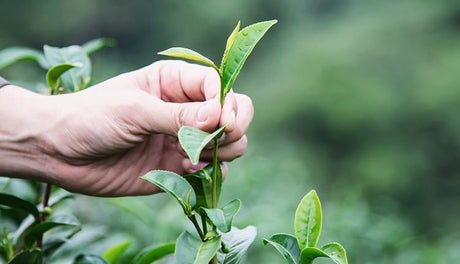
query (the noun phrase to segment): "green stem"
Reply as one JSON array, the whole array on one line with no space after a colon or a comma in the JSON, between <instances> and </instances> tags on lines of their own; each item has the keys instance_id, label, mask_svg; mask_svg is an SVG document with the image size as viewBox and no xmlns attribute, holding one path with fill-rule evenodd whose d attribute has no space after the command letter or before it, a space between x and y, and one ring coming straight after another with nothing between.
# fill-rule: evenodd
<instances>
[{"instance_id":1,"label":"green stem","mask_svg":"<svg viewBox=\"0 0 460 264\"><path fill-rule=\"evenodd\" d=\"M205 241L205 237L197 221L195 214L193 213L189 218L193 224L197 231L200 237L203 242Z\"/></svg>"},{"instance_id":2,"label":"green stem","mask_svg":"<svg viewBox=\"0 0 460 264\"><path fill-rule=\"evenodd\" d=\"M202 223L203 231L203 232L205 235L208 231L207 230L206 215L204 214L200 214Z\"/></svg>"}]
</instances>

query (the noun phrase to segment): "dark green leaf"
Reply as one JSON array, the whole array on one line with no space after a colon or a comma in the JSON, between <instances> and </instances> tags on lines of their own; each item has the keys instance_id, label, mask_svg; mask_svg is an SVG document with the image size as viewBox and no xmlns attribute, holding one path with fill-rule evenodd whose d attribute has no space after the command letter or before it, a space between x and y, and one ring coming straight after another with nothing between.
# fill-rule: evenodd
<instances>
[{"instance_id":1,"label":"dark green leaf","mask_svg":"<svg viewBox=\"0 0 460 264\"><path fill-rule=\"evenodd\" d=\"M36 242L37 238L41 236L46 232L53 228L60 226L75 227L79 226L79 222L75 217L68 215L61 215L52 218L45 222L36 225L29 229L25 235L24 239L24 243L25 247L29 248Z\"/></svg>"},{"instance_id":2,"label":"dark green leaf","mask_svg":"<svg viewBox=\"0 0 460 264\"><path fill-rule=\"evenodd\" d=\"M219 252L218 257L219 263L224 264L239 264L243 262L246 253L249 247L252 243L257 235L257 229L253 226L249 226L241 230L235 227L232 227L231 231L222 235L222 241L229 249L229 253L225 254Z\"/></svg>"},{"instance_id":3,"label":"dark green leaf","mask_svg":"<svg viewBox=\"0 0 460 264\"><path fill-rule=\"evenodd\" d=\"M300 264L309 264L313 263L314 259L318 258L319 257L328 257L328 255L324 252L317 248L313 247L306 247L301 251L300 260Z\"/></svg>"},{"instance_id":4,"label":"dark green leaf","mask_svg":"<svg viewBox=\"0 0 460 264\"><path fill-rule=\"evenodd\" d=\"M166 244L159 246L152 247L145 250L144 250L134 257L133 261L130 263L135 264L149 264L166 256L174 253L176 244L177 243L173 242L171 243Z\"/></svg>"},{"instance_id":5,"label":"dark green leaf","mask_svg":"<svg viewBox=\"0 0 460 264\"><path fill-rule=\"evenodd\" d=\"M65 93L74 92L78 91L89 82L90 78L91 69L91 65L90 60L88 56L81 46L75 46L77 45L62 48L58 48L45 45L44 48L44 52L45 56L51 67L58 64L74 64L79 63L83 66L76 68L72 69L68 71L61 76L62 85Z\"/></svg>"},{"instance_id":6,"label":"dark green leaf","mask_svg":"<svg viewBox=\"0 0 460 264\"><path fill-rule=\"evenodd\" d=\"M52 193L52 194L49 200L48 205L50 207L52 207L58 204L63 201L74 197L75 195L69 192L62 189L60 189L57 191Z\"/></svg>"},{"instance_id":7,"label":"dark green leaf","mask_svg":"<svg viewBox=\"0 0 460 264\"><path fill-rule=\"evenodd\" d=\"M278 22L275 20L271 20L254 24L247 27L241 30L237 35L232 46L228 52L227 58L221 65L220 71L222 75L222 89L223 97L230 91L247 58L250 54L258 42L264 35L270 27Z\"/></svg>"},{"instance_id":8,"label":"dark green leaf","mask_svg":"<svg viewBox=\"0 0 460 264\"><path fill-rule=\"evenodd\" d=\"M300 254L301 252L299 247L295 236L288 234L275 234L268 239L264 239L263 241L265 245L270 244L281 254L288 264L300 264Z\"/></svg>"},{"instance_id":9,"label":"dark green leaf","mask_svg":"<svg viewBox=\"0 0 460 264\"><path fill-rule=\"evenodd\" d=\"M100 38L92 40L91 40L87 42L82 45L83 50L85 51L88 56L91 55L96 52L103 48L107 47L111 47L115 46L116 42L114 39L106 38Z\"/></svg>"},{"instance_id":10,"label":"dark green leaf","mask_svg":"<svg viewBox=\"0 0 460 264\"><path fill-rule=\"evenodd\" d=\"M42 247L43 253L44 256L47 257L51 256L54 252L70 240L62 238L50 238L44 243Z\"/></svg>"},{"instance_id":11,"label":"dark green leaf","mask_svg":"<svg viewBox=\"0 0 460 264\"><path fill-rule=\"evenodd\" d=\"M0 205L3 205L18 209L23 210L29 213L38 221L39 217L39 212L36 206L33 204L27 201L12 195L4 193L0 193Z\"/></svg>"},{"instance_id":12,"label":"dark green leaf","mask_svg":"<svg viewBox=\"0 0 460 264\"><path fill-rule=\"evenodd\" d=\"M36 249L28 251L24 251L15 256L8 264L42 264L42 254L40 250Z\"/></svg>"},{"instance_id":13,"label":"dark green leaf","mask_svg":"<svg viewBox=\"0 0 460 264\"><path fill-rule=\"evenodd\" d=\"M196 198L196 204L194 208L198 208L203 207L208 208L212 207L212 189L211 182L212 166L211 164L200 170L194 173L185 175L184 178L190 183L193 188L195 192Z\"/></svg>"},{"instance_id":14,"label":"dark green leaf","mask_svg":"<svg viewBox=\"0 0 460 264\"><path fill-rule=\"evenodd\" d=\"M224 132L225 126L220 128L211 134L200 130L196 128L188 126L184 126L180 128L178 134L178 138L181 145L189 157L191 161L194 165L198 164L201 152L205 146L215 138L219 138L222 134Z\"/></svg>"},{"instance_id":15,"label":"dark green leaf","mask_svg":"<svg viewBox=\"0 0 460 264\"><path fill-rule=\"evenodd\" d=\"M41 52L37 50L23 47L11 47L0 51L0 70L9 66L17 62L25 60L31 60L37 62L42 68L46 69L50 66Z\"/></svg>"},{"instance_id":16,"label":"dark green leaf","mask_svg":"<svg viewBox=\"0 0 460 264\"><path fill-rule=\"evenodd\" d=\"M46 76L47 85L48 85L52 92L52 94L56 94L56 90L58 89L60 84L59 79L62 74L71 69L75 67L80 67L83 65L80 63L70 64L64 63L63 64L59 64L55 65L48 70Z\"/></svg>"},{"instance_id":17,"label":"dark green leaf","mask_svg":"<svg viewBox=\"0 0 460 264\"><path fill-rule=\"evenodd\" d=\"M110 264L107 262L101 257L97 255L89 254L81 254L77 256L74 261L73 264Z\"/></svg>"},{"instance_id":18,"label":"dark green leaf","mask_svg":"<svg viewBox=\"0 0 460 264\"><path fill-rule=\"evenodd\" d=\"M241 206L241 202L238 198L230 202L225 206L222 209L218 208L200 208L207 216L210 221L216 225L218 229L222 232L226 233L230 231L233 222L233 218L239 210Z\"/></svg>"},{"instance_id":19,"label":"dark green leaf","mask_svg":"<svg viewBox=\"0 0 460 264\"><path fill-rule=\"evenodd\" d=\"M295 215L295 233L299 246L301 250L307 247L315 247L319 238L321 232L322 218L322 214L320 201L314 189L303 197L297 208Z\"/></svg>"},{"instance_id":20,"label":"dark green leaf","mask_svg":"<svg viewBox=\"0 0 460 264\"><path fill-rule=\"evenodd\" d=\"M190 49L179 47L173 47L158 53L159 55L163 55L173 57L183 58L199 62L212 67L218 71L219 70L215 64L209 59L202 55Z\"/></svg>"},{"instance_id":21,"label":"dark green leaf","mask_svg":"<svg viewBox=\"0 0 460 264\"><path fill-rule=\"evenodd\" d=\"M102 256L105 260L111 264L115 264L118 259L122 256L130 245L131 245L132 241L125 241L110 248L103 253Z\"/></svg>"},{"instance_id":22,"label":"dark green leaf","mask_svg":"<svg viewBox=\"0 0 460 264\"><path fill-rule=\"evenodd\" d=\"M196 199L195 193L192 187L184 178L177 174L169 171L154 170L141 177L141 178L146 180L156 185L167 193L173 196L179 203L182 207L186 215L191 215L191 209L195 207ZM189 200L189 203L186 201Z\"/></svg>"}]
</instances>

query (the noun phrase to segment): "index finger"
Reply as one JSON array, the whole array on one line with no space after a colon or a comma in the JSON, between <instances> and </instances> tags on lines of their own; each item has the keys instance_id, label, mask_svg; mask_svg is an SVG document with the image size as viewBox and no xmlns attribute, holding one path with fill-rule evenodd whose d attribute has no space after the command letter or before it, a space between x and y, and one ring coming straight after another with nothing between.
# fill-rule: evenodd
<instances>
[{"instance_id":1,"label":"index finger","mask_svg":"<svg viewBox=\"0 0 460 264\"><path fill-rule=\"evenodd\" d=\"M149 93L157 94L163 101L181 103L186 102L205 101L220 97L220 78L218 74L213 68L189 63L183 61L171 60L165 60L156 62L145 68L144 74L147 80L145 87Z\"/></svg>"}]
</instances>

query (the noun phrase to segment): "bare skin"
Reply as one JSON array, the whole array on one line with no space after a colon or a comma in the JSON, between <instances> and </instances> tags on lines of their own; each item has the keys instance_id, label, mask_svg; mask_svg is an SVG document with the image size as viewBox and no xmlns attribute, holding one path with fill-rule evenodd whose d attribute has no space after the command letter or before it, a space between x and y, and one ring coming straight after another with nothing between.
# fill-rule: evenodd
<instances>
[{"instance_id":1,"label":"bare skin","mask_svg":"<svg viewBox=\"0 0 460 264\"><path fill-rule=\"evenodd\" d=\"M0 91L0 175L30 179L53 183L70 191L97 196L117 196L150 194L160 191L156 187L138 178L149 171L155 169L168 170L183 174L199 169L212 158L212 149L205 150L201 158L202 162L197 166L192 166L177 141L177 132L182 125L193 126L203 130L212 131L218 126L226 125L225 135L219 147L219 160L230 161L244 154L247 146L246 132L253 116L252 102L247 96L231 92L227 97L222 109L219 102L220 81L217 73L210 68L178 61L160 61L141 69L120 75L78 93L54 96L38 95L12 85L5 86Z\"/></svg>"}]
</instances>

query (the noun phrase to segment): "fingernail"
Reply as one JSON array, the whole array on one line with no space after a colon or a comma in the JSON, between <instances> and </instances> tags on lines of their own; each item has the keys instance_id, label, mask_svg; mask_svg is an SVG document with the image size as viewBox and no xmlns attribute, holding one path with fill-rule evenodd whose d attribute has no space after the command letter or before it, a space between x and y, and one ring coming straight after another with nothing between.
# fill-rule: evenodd
<instances>
[{"instance_id":1,"label":"fingernail","mask_svg":"<svg viewBox=\"0 0 460 264\"><path fill-rule=\"evenodd\" d=\"M209 103L204 104L206 105L201 106L199 110L198 109L197 118L197 122L201 123L205 122L208 118L209 107Z\"/></svg>"}]
</instances>

